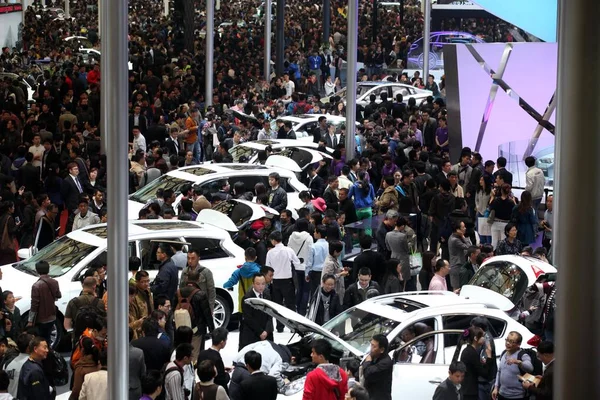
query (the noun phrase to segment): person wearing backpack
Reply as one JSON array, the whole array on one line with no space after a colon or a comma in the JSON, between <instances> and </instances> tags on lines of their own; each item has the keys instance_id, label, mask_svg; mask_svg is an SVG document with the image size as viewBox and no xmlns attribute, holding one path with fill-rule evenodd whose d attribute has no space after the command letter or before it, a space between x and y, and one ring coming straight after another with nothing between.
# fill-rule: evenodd
<instances>
[{"instance_id":1,"label":"person wearing backpack","mask_svg":"<svg viewBox=\"0 0 600 400\"><path fill-rule=\"evenodd\" d=\"M50 266L47 261L38 261L35 266L39 279L32 285L31 294L31 306L29 314L27 328L37 327L40 335L44 338L49 345L51 345L51 332L56 320L56 307L55 302L62 297L58 282L49 276Z\"/></svg>"},{"instance_id":2,"label":"person wearing backpack","mask_svg":"<svg viewBox=\"0 0 600 400\"><path fill-rule=\"evenodd\" d=\"M541 373L534 373L534 367L532 358L529 352L521 349L522 335L515 331L510 332L505 341L506 350L500 356L494 389L492 393L493 400L509 400L524 399L528 398L527 392L523 387L521 382L517 376L527 373L535 375L541 375Z\"/></svg>"},{"instance_id":3,"label":"person wearing backpack","mask_svg":"<svg viewBox=\"0 0 600 400\"><path fill-rule=\"evenodd\" d=\"M242 310L242 300L246 292L252 285L253 276L260 273L261 266L256 261L256 248L250 247L245 250L245 263L238 267L232 274L228 281L223 286L224 289L228 289L233 288L234 285L238 284L238 310Z\"/></svg>"},{"instance_id":4,"label":"person wearing backpack","mask_svg":"<svg viewBox=\"0 0 600 400\"><path fill-rule=\"evenodd\" d=\"M89 323L101 317L105 317L106 313L103 302L96 295L96 286L97 282L94 277L89 276L84 279L82 291L81 295L70 300L67 306L63 325L67 332L73 330L73 335L72 339L73 345L75 345L85 329L90 327Z\"/></svg>"},{"instance_id":5,"label":"person wearing backpack","mask_svg":"<svg viewBox=\"0 0 600 400\"><path fill-rule=\"evenodd\" d=\"M164 376L165 381L164 386L167 400L188 400L191 394L188 390L184 388L184 367L192 363L192 354L193 348L191 344L187 343L182 343L177 346L175 360L167 364Z\"/></svg>"},{"instance_id":6,"label":"person wearing backpack","mask_svg":"<svg viewBox=\"0 0 600 400\"><path fill-rule=\"evenodd\" d=\"M200 263L200 250L193 248L187 251L187 266L183 269L179 283L179 287L182 288L187 285L188 280L188 274L197 270L199 274L199 278L197 282L199 287L208 297L211 313L213 312L216 298L216 290L213 275L210 269L203 267Z\"/></svg>"},{"instance_id":7,"label":"person wearing backpack","mask_svg":"<svg viewBox=\"0 0 600 400\"><path fill-rule=\"evenodd\" d=\"M24 364L29 357L28 351L29 345L34 336L26 333L21 333L16 341L20 353L17 356L7 363L4 369L7 373L9 378L9 384L8 391L13 397L17 396L18 385L20 372Z\"/></svg>"},{"instance_id":8,"label":"person wearing backpack","mask_svg":"<svg viewBox=\"0 0 600 400\"><path fill-rule=\"evenodd\" d=\"M199 285L200 275L200 271L197 269L188 273L186 286L177 290L174 306L175 306L174 317L176 329L182 326L188 326L194 330L194 335L192 340L193 352L193 359L197 359L199 352L204 349L204 335L213 331L215 327L206 292L202 291Z\"/></svg>"}]
</instances>

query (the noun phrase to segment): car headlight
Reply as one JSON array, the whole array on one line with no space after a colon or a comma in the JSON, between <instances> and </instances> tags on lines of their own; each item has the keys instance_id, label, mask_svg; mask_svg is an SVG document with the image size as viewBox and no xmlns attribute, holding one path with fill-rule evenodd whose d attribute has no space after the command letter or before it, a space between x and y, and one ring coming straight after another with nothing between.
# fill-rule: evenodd
<instances>
[{"instance_id":1,"label":"car headlight","mask_svg":"<svg viewBox=\"0 0 600 400\"><path fill-rule=\"evenodd\" d=\"M293 395L303 390L305 384L306 378L306 376L302 377L289 383L288 385L284 386L283 391L284 395L289 396Z\"/></svg>"}]
</instances>

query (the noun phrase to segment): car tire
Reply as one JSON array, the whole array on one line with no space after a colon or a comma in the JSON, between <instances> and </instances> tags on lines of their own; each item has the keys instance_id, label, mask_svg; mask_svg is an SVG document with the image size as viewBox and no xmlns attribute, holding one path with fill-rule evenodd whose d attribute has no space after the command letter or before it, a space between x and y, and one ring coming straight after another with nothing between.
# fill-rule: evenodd
<instances>
[{"instance_id":1,"label":"car tire","mask_svg":"<svg viewBox=\"0 0 600 400\"><path fill-rule=\"evenodd\" d=\"M53 329L51 335L51 343L49 344L52 349L56 350L60 347L62 339L65 334L63 327L63 320L61 316L57 314L57 318L54 322ZM36 328L27 328L28 318L29 311L22 316L22 332L30 332L37 335L38 333Z\"/></svg>"},{"instance_id":2,"label":"car tire","mask_svg":"<svg viewBox=\"0 0 600 400\"><path fill-rule=\"evenodd\" d=\"M226 328L230 322L231 318L232 311L228 301L220 295L217 295L215 300L214 315L213 314L215 328L222 327Z\"/></svg>"},{"instance_id":3,"label":"car tire","mask_svg":"<svg viewBox=\"0 0 600 400\"><path fill-rule=\"evenodd\" d=\"M439 58L437 54L434 52L430 52L429 57L429 71L433 70L437 68L437 63ZM418 63L419 69L423 69L424 65L424 53L423 53L419 55L418 59Z\"/></svg>"}]
</instances>

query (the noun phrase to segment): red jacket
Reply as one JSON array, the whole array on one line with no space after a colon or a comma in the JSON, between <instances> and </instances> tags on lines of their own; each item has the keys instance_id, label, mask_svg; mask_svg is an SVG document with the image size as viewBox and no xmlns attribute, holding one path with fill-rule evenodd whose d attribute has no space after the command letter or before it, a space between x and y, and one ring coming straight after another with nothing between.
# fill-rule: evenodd
<instances>
[{"instance_id":1,"label":"red jacket","mask_svg":"<svg viewBox=\"0 0 600 400\"><path fill-rule=\"evenodd\" d=\"M346 372L338 366L333 364L322 364L308 374L305 384L303 396L303 400L344 400L347 390L348 378Z\"/></svg>"}]
</instances>

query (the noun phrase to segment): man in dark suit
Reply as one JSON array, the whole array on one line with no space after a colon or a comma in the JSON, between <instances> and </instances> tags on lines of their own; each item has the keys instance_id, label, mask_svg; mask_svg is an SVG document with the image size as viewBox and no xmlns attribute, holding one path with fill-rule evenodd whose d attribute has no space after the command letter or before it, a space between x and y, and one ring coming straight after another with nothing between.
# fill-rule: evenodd
<instances>
[{"instance_id":1,"label":"man in dark suit","mask_svg":"<svg viewBox=\"0 0 600 400\"><path fill-rule=\"evenodd\" d=\"M323 194L323 198L325 201L327 208L338 212L339 206L339 201L336 192L339 186L339 180L337 176L331 175L328 179L328 185Z\"/></svg>"},{"instance_id":2,"label":"man in dark suit","mask_svg":"<svg viewBox=\"0 0 600 400\"><path fill-rule=\"evenodd\" d=\"M181 150L185 149L180 140L179 139L179 130L176 128L170 128L170 136L164 141L164 145L168 150L169 156L178 155Z\"/></svg>"},{"instance_id":3,"label":"man in dark suit","mask_svg":"<svg viewBox=\"0 0 600 400\"><path fill-rule=\"evenodd\" d=\"M60 164L60 155L56 151L53 145L53 139L46 139L43 144L44 148L44 152L42 156L42 178L45 178L47 175L48 167L53 164Z\"/></svg>"},{"instance_id":4,"label":"man in dark suit","mask_svg":"<svg viewBox=\"0 0 600 400\"><path fill-rule=\"evenodd\" d=\"M25 157L27 162L19 169L19 179L20 185L24 186L26 191L31 191L36 198L40 194L41 184L41 176L40 167L36 167L32 165L33 157L33 153L28 152Z\"/></svg>"},{"instance_id":5,"label":"man in dark suit","mask_svg":"<svg viewBox=\"0 0 600 400\"><path fill-rule=\"evenodd\" d=\"M327 147L335 149L338 144L338 139L335 133L335 125L332 124L328 122L327 125L327 133L324 137L325 141Z\"/></svg>"},{"instance_id":6,"label":"man in dark suit","mask_svg":"<svg viewBox=\"0 0 600 400\"><path fill-rule=\"evenodd\" d=\"M142 329L144 336L131 342L131 346L135 347L143 351L144 355L145 366L147 370L161 370L165 364L169 362L171 353L170 345L165 341L158 338L159 329L158 322L152 319L145 319L142 324Z\"/></svg>"},{"instance_id":7,"label":"man in dark suit","mask_svg":"<svg viewBox=\"0 0 600 400\"><path fill-rule=\"evenodd\" d=\"M135 105L133 113L129 117L129 142L133 142L133 127L136 126L140 128L141 134L145 136L147 132L148 125L147 118L142 114L142 110L140 105Z\"/></svg>"},{"instance_id":8,"label":"man in dark suit","mask_svg":"<svg viewBox=\"0 0 600 400\"><path fill-rule=\"evenodd\" d=\"M537 350L538 357L544 364L546 368L540 382L537 386L528 381L523 382L523 388L530 394L535 396L536 400L551 400L553 397L553 382L554 356L554 344L549 341L543 341L538 345ZM537 378L541 378L538 375Z\"/></svg>"},{"instance_id":9,"label":"man in dark suit","mask_svg":"<svg viewBox=\"0 0 600 400\"><path fill-rule=\"evenodd\" d=\"M477 263L477 259L480 253L480 249L472 245L467 251L467 262L461 266L459 271L460 283L461 288L469 282L474 275L478 267Z\"/></svg>"},{"instance_id":10,"label":"man in dark suit","mask_svg":"<svg viewBox=\"0 0 600 400\"><path fill-rule=\"evenodd\" d=\"M220 352L226 345L227 341L228 333L227 329L221 327L215 329L212 333L212 343L211 348L201 351L198 356L197 365L206 360L209 360L213 362L217 371L216 377L214 379L214 383L224 388L228 394L228 385L231 377L225 368Z\"/></svg>"},{"instance_id":11,"label":"man in dark suit","mask_svg":"<svg viewBox=\"0 0 600 400\"><path fill-rule=\"evenodd\" d=\"M499 157L496 164L498 169L494 172L493 177L493 181L496 182L496 178L499 174L501 176L504 182L512 186L513 179L513 175L507 169L506 171L507 159L504 157Z\"/></svg>"},{"instance_id":12,"label":"man in dark suit","mask_svg":"<svg viewBox=\"0 0 600 400\"><path fill-rule=\"evenodd\" d=\"M369 298L383 293L383 291L377 282L371 279L371 270L367 267L362 267L358 273L358 281L346 289L343 302L343 309L348 309L364 301Z\"/></svg>"},{"instance_id":13,"label":"man in dark suit","mask_svg":"<svg viewBox=\"0 0 600 400\"><path fill-rule=\"evenodd\" d=\"M324 181L317 173L312 166L307 167L307 171L309 178L308 187L311 193L314 198L322 197L325 189L325 185Z\"/></svg>"},{"instance_id":14,"label":"man in dark suit","mask_svg":"<svg viewBox=\"0 0 600 400\"><path fill-rule=\"evenodd\" d=\"M251 373L250 377L241 382L241 388L242 394L244 400L276 400L278 395L278 390L276 378L268 375L261 371L262 359L261 354L255 351L250 351L245 354L244 359L247 370Z\"/></svg>"},{"instance_id":15,"label":"man in dark suit","mask_svg":"<svg viewBox=\"0 0 600 400\"><path fill-rule=\"evenodd\" d=\"M75 162L70 162L68 166L69 175L64 179L63 184L61 190L62 197L67 209L70 214L73 214L77 210L80 196L83 192L83 186L78 177L79 173L79 168Z\"/></svg>"},{"instance_id":16,"label":"man in dark suit","mask_svg":"<svg viewBox=\"0 0 600 400\"><path fill-rule=\"evenodd\" d=\"M356 281L358 278L358 272L364 267L370 268L374 266L381 266L376 269L383 271L385 260L383 254L371 250L373 238L367 235L362 236L359 241L361 249L361 253L355 258L352 270L352 281ZM375 274L377 278L372 278L375 280L380 279L379 274Z\"/></svg>"},{"instance_id":17,"label":"man in dark suit","mask_svg":"<svg viewBox=\"0 0 600 400\"><path fill-rule=\"evenodd\" d=\"M269 334L273 332L272 319L268 315L261 311L257 310L246 304L246 299L253 298L265 298L264 292L266 285L265 277L261 274L257 274L253 278L252 288L246 292L243 298L242 305L242 320L240 328L239 350L248 345L268 338Z\"/></svg>"},{"instance_id":18,"label":"man in dark suit","mask_svg":"<svg viewBox=\"0 0 600 400\"><path fill-rule=\"evenodd\" d=\"M434 149L435 145L435 135L437 128L437 121L433 118L430 117L430 111L425 109L422 113L422 119L423 123L422 130L424 145L430 150Z\"/></svg>"}]
</instances>

